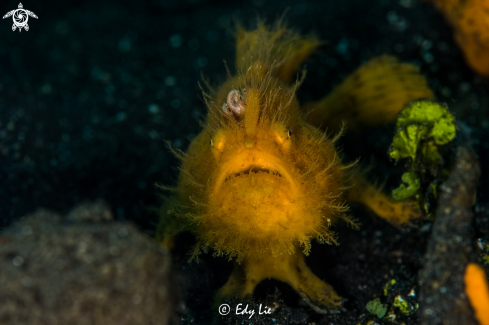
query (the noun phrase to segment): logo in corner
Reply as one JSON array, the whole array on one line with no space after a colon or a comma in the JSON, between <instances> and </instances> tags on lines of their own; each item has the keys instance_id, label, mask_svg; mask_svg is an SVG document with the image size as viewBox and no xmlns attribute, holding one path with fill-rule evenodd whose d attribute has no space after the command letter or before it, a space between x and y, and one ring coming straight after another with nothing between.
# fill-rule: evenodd
<instances>
[{"instance_id":1,"label":"logo in corner","mask_svg":"<svg viewBox=\"0 0 489 325\"><path fill-rule=\"evenodd\" d=\"M11 16L13 17L13 21L14 23L12 26L12 31L16 31L17 27L20 33L23 27L27 32L29 29L29 27L27 23L28 21L28 17L30 16L37 19L39 17L36 15L31 11L23 9L23 7L22 3L19 3L18 8L9 12L3 16L3 19L7 18Z\"/></svg>"}]
</instances>

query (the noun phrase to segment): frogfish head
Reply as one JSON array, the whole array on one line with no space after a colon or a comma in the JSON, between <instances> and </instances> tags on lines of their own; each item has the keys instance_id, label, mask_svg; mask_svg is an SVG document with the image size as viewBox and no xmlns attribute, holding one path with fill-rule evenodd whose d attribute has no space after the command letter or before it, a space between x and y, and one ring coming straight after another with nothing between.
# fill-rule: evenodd
<instances>
[{"instance_id":1,"label":"frogfish head","mask_svg":"<svg viewBox=\"0 0 489 325\"><path fill-rule=\"evenodd\" d=\"M345 218L347 207L344 201L345 175L343 166L331 139L323 132L307 123L303 118L296 95L300 82L290 83L290 77L302 59L293 59L304 49L315 48L317 41L298 41L295 35L278 42L284 34L282 27L270 32L263 27L260 35L251 33L238 36L238 57L244 58L236 63L240 73L231 77L218 88L203 95L209 110L202 132L191 143L182 163L178 189L180 207L175 214L185 218L190 229L198 239L197 246L212 247L217 255L225 254L240 260L257 253L274 255L291 254L301 245L305 254L309 252L311 239L329 243L336 243L336 238L331 226L337 218ZM284 52L280 52L282 48L290 48L290 44L297 46L302 50ZM280 57L279 64L274 58Z\"/></svg>"}]
</instances>

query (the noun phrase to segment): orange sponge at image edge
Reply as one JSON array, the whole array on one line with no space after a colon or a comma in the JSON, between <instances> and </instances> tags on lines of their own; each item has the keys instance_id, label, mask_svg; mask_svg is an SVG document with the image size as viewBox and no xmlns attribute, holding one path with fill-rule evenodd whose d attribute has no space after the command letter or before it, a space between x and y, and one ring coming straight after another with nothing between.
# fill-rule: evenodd
<instances>
[{"instance_id":1,"label":"orange sponge at image edge","mask_svg":"<svg viewBox=\"0 0 489 325\"><path fill-rule=\"evenodd\" d=\"M466 294L475 313L477 319L480 325L489 325L489 287L485 272L479 265L473 263L469 263L466 269L464 278L465 284L465 288Z\"/></svg>"},{"instance_id":2,"label":"orange sponge at image edge","mask_svg":"<svg viewBox=\"0 0 489 325\"><path fill-rule=\"evenodd\" d=\"M454 37L457 43L462 50L468 65L477 73L484 76L489 77L489 0L427 0L433 2L435 6L443 12L446 18L454 28Z\"/></svg>"}]
</instances>

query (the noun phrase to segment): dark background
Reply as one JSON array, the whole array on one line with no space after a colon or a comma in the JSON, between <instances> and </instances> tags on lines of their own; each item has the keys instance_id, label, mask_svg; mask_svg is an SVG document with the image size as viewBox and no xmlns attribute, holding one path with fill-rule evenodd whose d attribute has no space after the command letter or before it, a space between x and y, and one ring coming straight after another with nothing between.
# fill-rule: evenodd
<instances>
[{"instance_id":1,"label":"dark background","mask_svg":"<svg viewBox=\"0 0 489 325\"><path fill-rule=\"evenodd\" d=\"M232 34L236 20L251 28L258 16L272 22L285 13L287 25L303 33L315 33L325 44L307 62L308 75L299 92L300 101L320 98L363 62L382 53L397 55L401 60L418 65L441 102L447 103L458 119L460 128L469 133L481 161L483 181L488 170L485 165L489 125L487 83L467 68L460 51L453 41L451 30L441 15L431 4L416 0L242 1L23 1L24 8L33 11L39 18L29 18L30 31L11 32L12 18L0 20L0 229L42 206L64 214L80 201L102 198L107 201L118 220L130 220L149 233L158 219L146 209L159 203L154 183L173 185L177 177L178 162L167 149L165 140L171 141L176 148L185 149L200 129L199 122L207 113L198 84L202 73L217 85L225 78L224 60L234 70L234 43ZM344 137L340 144L348 161L360 156L363 162L372 166L372 178L385 183L387 191L398 184L404 165L395 166L386 153L394 132L393 124ZM478 194L478 210L487 222L487 185L483 182ZM0 15L17 8L18 0L1 2ZM359 217L364 224L372 221L368 215ZM388 232L395 232L392 227L383 225Z\"/></svg>"},{"instance_id":2,"label":"dark background","mask_svg":"<svg viewBox=\"0 0 489 325\"><path fill-rule=\"evenodd\" d=\"M418 64L441 100L451 103L473 99L465 108L464 122L471 126L487 126L487 116L482 120L476 117L482 109L477 97L479 79L466 68L459 50L452 41L451 32L441 16L431 5L416 1L263 1L190 1L60 1L24 2L24 8L35 12L40 19L29 18L29 32L11 32L12 18L0 20L0 224L5 226L15 219L42 206L64 212L81 200L100 198L106 199L119 219L129 218L147 227L148 217L143 206L156 204L154 182L173 184L176 174L177 162L167 150L164 140L170 140L175 147L186 148L190 139L201 130L197 122L207 114L198 84L201 72L217 84L225 77L224 59L232 69L234 63L234 47L232 33L236 19L251 27L257 16L273 21L285 12L288 25L304 33L313 32L326 42L307 64L309 73L299 95L302 100L321 97L360 64L372 57L384 53L395 54L403 60ZM383 153L375 159L388 163L387 148L378 139L365 145L345 149L350 156L368 157L375 146L383 145ZM1 6L4 13L17 8L18 1L4 1ZM393 131L388 127L385 131L388 144Z\"/></svg>"}]
</instances>

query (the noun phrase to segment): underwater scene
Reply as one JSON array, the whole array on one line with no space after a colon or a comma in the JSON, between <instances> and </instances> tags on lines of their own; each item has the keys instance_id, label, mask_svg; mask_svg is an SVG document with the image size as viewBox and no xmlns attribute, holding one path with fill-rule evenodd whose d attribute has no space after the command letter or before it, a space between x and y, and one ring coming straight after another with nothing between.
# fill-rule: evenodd
<instances>
[{"instance_id":1,"label":"underwater scene","mask_svg":"<svg viewBox=\"0 0 489 325\"><path fill-rule=\"evenodd\" d=\"M378 0L280 1L156 0L44 1L20 2L7 0L1 3L0 40L0 324L170 324L439 325L489 325L489 187L487 181L489 154L489 0Z\"/></svg>"}]
</instances>

